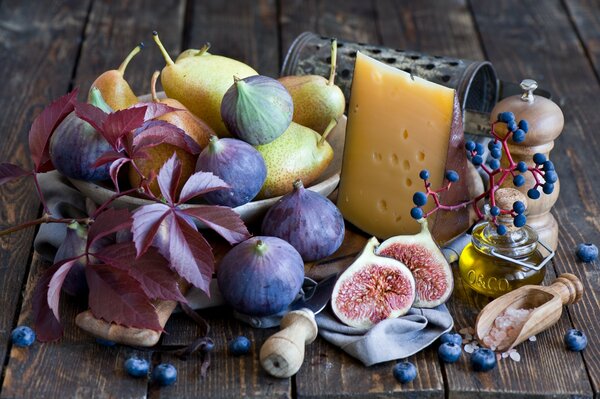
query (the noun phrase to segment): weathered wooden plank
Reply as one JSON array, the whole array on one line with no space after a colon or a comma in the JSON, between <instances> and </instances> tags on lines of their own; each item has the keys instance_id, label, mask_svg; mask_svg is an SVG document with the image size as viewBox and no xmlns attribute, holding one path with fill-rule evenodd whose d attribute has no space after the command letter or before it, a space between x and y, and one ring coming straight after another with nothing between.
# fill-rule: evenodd
<instances>
[{"instance_id":1,"label":"weathered wooden plank","mask_svg":"<svg viewBox=\"0 0 600 399\"><path fill-rule=\"evenodd\" d=\"M211 43L211 53L234 58L251 66L261 74L274 77L278 77L279 69L279 52L277 14L277 7L276 0L262 0L253 2L241 1L189 2L191 8L188 20L189 24L186 30L185 45L197 49L207 42Z\"/></svg>"},{"instance_id":2,"label":"weathered wooden plank","mask_svg":"<svg viewBox=\"0 0 600 399\"><path fill-rule=\"evenodd\" d=\"M561 177L561 194L553 211L560 222L560 239L555 268L557 273L569 272L577 275L584 282L585 293L582 302L568 308L574 326L585 330L591 343L582 355L586 365L594 392L598 395L600 376L599 357L600 347L592 342L600 342L600 325L589 321L598 319L598 300L597 293L600 289L599 269L596 264L584 265L575 261L573 253L575 244L583 241L600 242L600 234L597 223L599 187L593 183L600 178L597 164L596 149L599 145L597 136L593 133L598 121L597 111L591 99L598 96L599 86L577 36L560 1L544 1L544 6L532 1L484 1L471 3L487 55L494 64L503 79L516 81L528 77L538 80L541 86L549 89L565 115L565 127L563 133L556 142L551 157L558 166L558 172ZM582 395L592 395L585 373L579 379L561 380L561 376L580 366L559 369L553 380L545 379L548 387L553 386L557 395L577 394ZM565 356L575 363L578 355L566 352L560 339L547 346L544 357L555 351L556 367L565 364ZM558 326L553 333L562 336L566 330ZM523 21L527 21L528 28L524 26ZM534 26L544 26L535 30Z\"/></svg>"},{"instance_id":3,"label":"weathered wooden plank","mask_svg":"<svg viewBox=\"0 0 600 399\"><path fill-rule=\"evenodd\" d=\"M2 1L0 6L0 75L3 83L0 98L0 130L2 134L2 144L0 148L0 161L20 164L27 168L31 167L27 141L27 134L34 118L50 100L64 94L68 88L79 45L78 39L83 29L89 1L54 2L41 7L36 2L25 3L18 1ZM20 290L24 283L29 263L34 229L29 229L0 238L0 302L2 306L0 313L0 358L4 362L11 330L14 326L21 299ZM31 182L26 180L0 187L0 224L2 228L36 218L39 210L39 203Z\"/></svg>"},{"instance_id":4,"label":"weathered wooden plank","mask_svg":"<svg viewBox=\"0 0 600 399\"><path fill-rule=\"evenodd\" d=\"M567 0L563 2L568 11L578 33L587 54L595 70L597 76L600 76L600 14L598 11L600 8L600 3L596 0Z\"/></svg>"}]
</instances>

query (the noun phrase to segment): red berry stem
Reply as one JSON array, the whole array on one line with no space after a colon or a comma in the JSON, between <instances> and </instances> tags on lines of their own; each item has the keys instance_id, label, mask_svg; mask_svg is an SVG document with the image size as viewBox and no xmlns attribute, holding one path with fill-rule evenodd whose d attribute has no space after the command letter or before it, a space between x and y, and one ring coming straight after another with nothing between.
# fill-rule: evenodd
<instances>
[{"instance_id":1,"label":"red berry stem","mask_svg":"<svg viewBox=\"0 0 600 399\"><path fill-rule=\"evenodd\" d=\"M41 203L43 208L43 213L46 214L50 214L49 208L48 207L40 185L37 177L37 173L34 171L32 174L33 179L36 190Z\"/></svg>"}]
</instances>

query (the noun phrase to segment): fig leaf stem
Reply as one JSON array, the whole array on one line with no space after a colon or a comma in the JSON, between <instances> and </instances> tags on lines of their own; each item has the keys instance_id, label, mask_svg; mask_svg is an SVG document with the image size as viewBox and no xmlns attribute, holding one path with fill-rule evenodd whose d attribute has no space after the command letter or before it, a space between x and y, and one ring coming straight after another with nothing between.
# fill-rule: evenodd
<instances>
[{"instance_id":1,"label":"fig leaf stem","mask_svg":"<svg viewBox=\"0 0 600 399\"><path fill-rule=\"evenodd\" d=\"M5 229L0 231L0 236L7 235L24 229L30 227L46 223L58 223L71 224L75 222L82 224L88 225L92 223L92 219L88 218L81 218L77 219L69 218L53 218L46 212L42 217Z\"/></svg>"}]
</instances>

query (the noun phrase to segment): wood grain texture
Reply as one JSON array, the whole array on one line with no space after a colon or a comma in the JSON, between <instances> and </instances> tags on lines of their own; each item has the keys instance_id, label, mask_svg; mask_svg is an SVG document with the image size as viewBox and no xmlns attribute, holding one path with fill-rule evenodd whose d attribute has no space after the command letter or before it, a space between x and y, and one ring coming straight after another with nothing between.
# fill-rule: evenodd
<instances>
[{"instance_id":1,"label":"wood grain texture","mask_svg":"<svg viewBox=\"0 0 600 399\"><path fill-rule=\"evenodd\" d=\"M600 8L600 1L596 0L564 0L563 2L569 14L577 32L582 42L581 43L585 50L589 59L593 65L596 75L600 77L600 14L598 11Z\"/></svg>"},{"instance_id":2,"label":"wood grain texture","mask_svg":"<svg viewBox=\"0 0 600 399\"><path fill-rule=\"evenodd\" d=\"M186 47L198 48L207 42L211 43L210 53L231 57L248 64L261 74L273 77L277 77L279 73L279 53L277 11L277 0L269 0L251 1L237 0L235 1L219 1L207 2L189 1L190 8L188 18L189 23L184 43Z\"/></svg>"},{"instance_id":3,"label":"wood grain texture","mask_svg":"<svg viewBox=\"0 0 600 399\"><path fill-rule=\"evenodd\" d=\"M30 168L27 135L32 121L51 100L67 92L79 45L78 40L83 29L89 1L71 1L60 3L54 2L44 7L32 2L25 4L19 1L2 1L0 5L0 74L2 80L2 93L0 97L0 122L2 138L0 149L0 162L11 162ZM34 229L28 229L0 238L0 301L2 308L0 312L0 359L5 359L10 333L14 326L21 299L20 290L24 283L29 262ZM30 178L0 187L0 224L2 228L18 224L36 218L39 211L39 202ZM72 37L71 41L62 41L61 37Z\"/></svg>"}]
</instances>

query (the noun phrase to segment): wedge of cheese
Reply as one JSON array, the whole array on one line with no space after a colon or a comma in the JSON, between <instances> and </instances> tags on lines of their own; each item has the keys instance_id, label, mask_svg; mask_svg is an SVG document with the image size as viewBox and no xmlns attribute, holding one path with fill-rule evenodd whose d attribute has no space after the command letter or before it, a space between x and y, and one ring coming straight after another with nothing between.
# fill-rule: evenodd
<instances>
[{"instance_id":1,"label":"wedge of cheese","mask_svg":"<svg viewBox=\"0 0 600 399\"><path fill-rule=\"evenodd\" d=\"M423 182L419 177L420 171L427 168L430 172L432 189L442 187L446 170L456 170L462 178L447 192L442 195L442 203L450 205L469 199L466 181L466 157L460 107L454 90L419 78L375 60L358 52L353 77L342 169L337 205L346 219L365 232L381 238L397 235L418 233L420 227L410 215L413 193L425 190ZM459 234L468 227L468 209L457 212L438 212L432 216L432 233L438 242L446 241ZM431 198L424 210L431 209L433 202Z\"/></svg>"}]
</instances>

